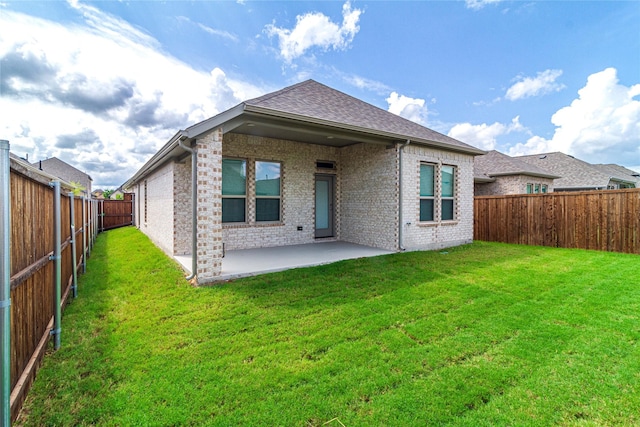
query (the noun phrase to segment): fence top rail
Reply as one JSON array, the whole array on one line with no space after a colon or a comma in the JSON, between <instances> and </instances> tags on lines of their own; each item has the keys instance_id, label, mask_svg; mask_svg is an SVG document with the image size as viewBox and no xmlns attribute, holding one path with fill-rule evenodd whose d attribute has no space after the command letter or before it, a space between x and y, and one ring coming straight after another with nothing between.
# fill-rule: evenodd
<instances>
[{"instance_id":1,"label":"fence top rail","mask_svg":"<svg viewBox=\"0 0 640 427\"><path fill-rule=\"evenodd\" d=\"M47 185L52 181L58 181L61 183L61 187L68 191L72 191L74 187L69 183L59 178L40 170L14 154L10 152L10 170L42 184Z\"/></svg>"},{"instance_id":2,"label":"fence top rail","mask_svg":"<svg viewBox=\"0 0 640 427\"><path fill-rule=\"evenodd\" d=\"M569 191L562 191L546 193L528 194L491 195L474 196L475 199L501 199L510 198L533 197L555 197L577 195L581 195L585 194L588 195L601 194L605 195L609 194L636 193L640 194L640 188L632 188L630 189L602 190Z\"/></svg>"}]
</instances>

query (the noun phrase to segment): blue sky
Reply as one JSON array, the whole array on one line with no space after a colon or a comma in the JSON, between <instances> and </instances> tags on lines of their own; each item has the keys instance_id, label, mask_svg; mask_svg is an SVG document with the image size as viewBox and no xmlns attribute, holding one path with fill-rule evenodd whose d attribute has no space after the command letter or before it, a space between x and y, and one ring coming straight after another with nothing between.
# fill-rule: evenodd
<instances>
[{"instance_id":1,"label":"blue sky","mask_svg":"<svg viewBox=\"0 0 640 427\"><path fill-rule=\"evenodd\" d=\"M640 171L640 1L505 1L495 0L386 2L365 0L312 2L110 1L7 1L0 3L0 138L10 140L12 152L35 161L56 155L93 176L94 188L119 186L177 131L248 99L310 78L482 149L495 149L512 155L562 151L592 163L617 163Z\"/></svg>"}]
</instances>

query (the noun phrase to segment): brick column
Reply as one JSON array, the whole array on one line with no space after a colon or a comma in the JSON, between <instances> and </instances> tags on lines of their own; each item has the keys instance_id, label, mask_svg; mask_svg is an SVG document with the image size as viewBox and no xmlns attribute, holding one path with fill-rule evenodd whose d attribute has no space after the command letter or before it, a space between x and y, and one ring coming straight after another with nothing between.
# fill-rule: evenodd
<instances>
[{"instance_id":1,"label":"brick column","mask_svg":"<svg viewBox=\"0 0 640 427\"><path fill-rule=\"evenodd\" d=\"M196 141L198 165L198 183L197 188L198 206L197 221L198 237L197 250L198 254L197 265L197 283L201 285L213 282L220 276L222 264L222 203L221 199L222 187L222 142L223 134L221 129L217 129Z\"/></svg>"}]
</instances>

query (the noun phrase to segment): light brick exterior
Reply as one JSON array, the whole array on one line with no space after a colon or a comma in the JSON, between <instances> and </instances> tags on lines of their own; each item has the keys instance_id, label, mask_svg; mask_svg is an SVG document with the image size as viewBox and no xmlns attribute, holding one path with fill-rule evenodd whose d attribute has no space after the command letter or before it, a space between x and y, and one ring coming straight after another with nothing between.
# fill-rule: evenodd
<instances>
[{"instance_id":1,"label":"light brick exterior","mask_svg":"<svg viewBox=\"0 0 640 427\"><path fill-rule=\"evenodd\" d=\"M473 236L473 156L445 151L414 145L409 145L403 149L403 209L402 213L403 231L403 245L406 250L438 249L472 242ZM422 162L436 165L435 187L437 195L440 187L440 180L439 167L443 165L455 166L455 196L454 221L439 221L440 204L436 196L435 221L431 222L420 222L420 203L419 199L420 189L420 166Z\"/></svg>"},{"instance_id":2,"label":"light brick exterior","mask_svg":"<svg viewBox=\"0 0 640 427\"><path fill-rule=\"evenodd\" d=\"M544 184L548 186L547 192L553 192L554 179L530 176L526 175L510 175L495 177L495 181L488 183L476 183L474 186L474 192L476 196L495 195L523 194L527 194L527 184Z\"/></svg>"},{"instance_id":3,"label":"light brick exterior","mask_svg":"<svg viewBox=\"0 0 640 427\"><path fill-rule=\"evenodd\" d=\"M148 235L153 242L164 251L170 255L174 255L174 243L173 239L174 233L174 194L173 190L174 180L174 162L168 162L145 179L137 188L135 200L139 207L138 225L141 231ZM145 208L147 212L145 219Z\"/></svg>"},{"instance_id":4,"label":"light brick exterior","mask_svg":"<svg viewBox=\"0 0 640 427\"><path fill-rule=\"evenodd\" d=\"M179 162L174 163L174 178L173 183L174 205L173 207L174 215L173 219L174 223L173 231L174 243L174 250L173 255L186 255L191 254L192 248L192 178L191 174L192 162L191 154L187 157Z\"/></svg>"},{"instance_id":5,"label":"light brick exterior","mask_svg":"<svg viewBox=\"0 0 640 427\"><path fill-rule=\"evenodd\" d=\"M315 237L315 176L319 175L335 175L335 239L390 250L399 250L399 146L391 147L369 144L357 144L341 148L230 133L223 136L218 128L196 140L198 184L197 279L199 284L213 282L221 273L223 242L226 250L242 249L311 243L318 241ZM403 148L402 182L403 196L402 224L403 246L408 250L433 249L471 242L473 237L473 156L414 145ZM135 188L140 229L170 255L191 254L191 160L189 156L177 162L169 162L146 178L147 195L141 182ZM419 223L419 178L421 162L456 166L455 183L456 193L454 221ZM247 222L222 224L222 157L245 159L247 163ZM276 223L260 223L255 221L255 161L281 162L281 221ZM316 169L317 161L335 162L336 170ZM147 204L147 222L145 218L145 199Z\"/></svg>"},{"instance_id":6,"label":"light brick exterior","mask_svg":"<svg viewBox=\"0 0 640 427\"><path fill-rule=\"evenodd\" d=\"M223 251L222 242L222 205L221 201L222 185L222 129L217 129L208 133L196 141L198 162L197 167L197 174L198 178L197 189L198 204L197 213L197 280L200 285L215 281L221 272Z\"/></svg>"}]
</instances>

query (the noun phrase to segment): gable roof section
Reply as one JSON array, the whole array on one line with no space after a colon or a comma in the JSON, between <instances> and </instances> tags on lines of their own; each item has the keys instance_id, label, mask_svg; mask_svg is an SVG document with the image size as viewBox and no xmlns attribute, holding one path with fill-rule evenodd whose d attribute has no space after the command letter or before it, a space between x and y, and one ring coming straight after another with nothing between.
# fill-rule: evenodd
<instances>
[{"instance_id":1,"label":"gable roof section","mask_svg":"<svg viewBox=\"0 0 640 427\"><path fill-rule=\"evenodd\" d=\"M474 180L478 182L489 182L493 181L495 177L501 176L522 175L553 179L559 178L559 176L551 173L537 166L499 152L493 149L486 154L474 157Z\"/></svg>"},{"instance_id":2,"label":"gable roof section","mask_svg":"<svg viewBox=\"0 0 640 427\"><path fill-rule=\"evenodd\" d=\"M600 170L596 166L560 152L522 156L516 157L526 162L550 171L562 176L554 182L554 190L570 189L572 190L585 189L606 189L609 184L611 179L611 175ZM633 182L626 179L624 182Z\"/></svg>"},{"instance_id":3,"label":"gable roof section","mask_svg":"<svg viewBox=\"0 0 640 427\"><path fill-rule=\"evenodd\" d=\"M38 161L32 164L36 167L67 181L77 181L84 180L93 181L90 175L61 160L56 157L52 157L47 159Z\"/></svg>"},{"instance_id":4,"label":"gable roof section","mask_svg":"<svg viewBox=\"0 0 640 427\"><path fill-rule=\"evenodd\" d=\"M124 186L130 186L168 159L186 154L186 150L180 147L179 141L193 140L217 128L222 128L223 133L236 133L277 138L338 147L363 142L389 145L409 141L416 144L472 155L484 154L484 151L437 132L312 80L308 80L244 102L232 108L176 133Z\"/></svg>"},{"instance_id":5,"label":"gable roof section","mask_svg":"<svg viewBox=\"0 0 640 427\"><path fill-rule=\"evenodd\" d=\"M622 182L627 183L634 183L636 187L640 187L640 173L616 164L593 164L593 166L603 173L610 175L611 179Z\"/></svg>"}]
</instances>

